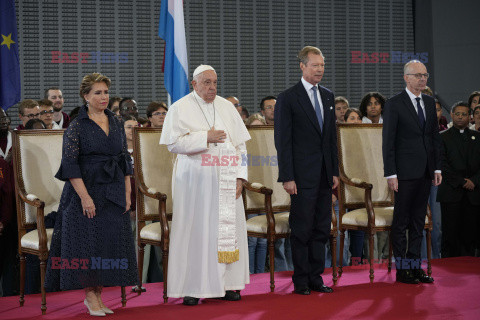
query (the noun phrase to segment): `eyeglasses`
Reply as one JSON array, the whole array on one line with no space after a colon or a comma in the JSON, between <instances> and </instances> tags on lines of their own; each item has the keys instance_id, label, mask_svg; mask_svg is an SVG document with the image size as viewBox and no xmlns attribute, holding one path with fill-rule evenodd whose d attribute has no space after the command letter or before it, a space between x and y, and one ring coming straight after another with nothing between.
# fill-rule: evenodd
<instances>
[{"instance_id":1,"label":"eyeglasses","mask_svg":"<svg viewBox=\"0 0 480 320\"><path fill-rule=\"evenodd\" d=\"M138 109L137 106L133 106L129 107L126 107L123 109L128 110L133 110L131 111L136 110Z\"/></svg>"},{"instance_id":2,"label":"eyeglasses","mask_svg":"<svg viewBox=\"0 0 480 320\"><path fill-rule=\"evenodd\" d=\"M409 75L415 76L415 78L420 79L423 77L425 77L427 80L429 77L429 73L423 73L425 74L419 73L415 74L406 74Z\"/></svg>"},{"instance_id":3,"label":"eyeglasses","mask_svg":"<svg viewBox=\"0 0 480 320\"><path fill-rule=\"evenodd\" d=\"M162 116L160 115L166 116L167 114L167 112L156 112L151 114L153 115L151 116Z\"/></svg>"},{"instance_id":4,"label":"eyeglasses","mask_svg":"<svg viewBox=\"0 0 480 320\"><path fill-rule=\"evenodd\" d=\"M50 110L46 111L48 110L44 110L39 113L40 115L53 114L54 112L54 110Z\"/></svg>"},{"instance_id":5,"label":"eyeglasses","mask_svg":"<svg viewBox=\"0 0 480 320\"><path fill-rule=\"evenodd\" d=\"M264 110L270 110L276 108L273 106L266 106L265 105Z\"/></svg>"},{"instance_id":6,"label":"eyeglasses","mask_svg":"<svg viewBox=\"0 0 480 320\"><path fill-rule=\"evenodd\" d=\"M38 117L40 113L35 113L37 114L26 114L22 116L27 117L31 119L36 118Z\"/></svg>"},{"instance_id":7,"label":"eyeglasses","mask_svg":"<svg viewBox=\"0 0 480 320\"><path fill-rule=\"evenodd\" d=\"M457 112L453 114L458 117L462 116L465 117L469 115L468 113L462 112Z\"/></svg>"}]
</instances>

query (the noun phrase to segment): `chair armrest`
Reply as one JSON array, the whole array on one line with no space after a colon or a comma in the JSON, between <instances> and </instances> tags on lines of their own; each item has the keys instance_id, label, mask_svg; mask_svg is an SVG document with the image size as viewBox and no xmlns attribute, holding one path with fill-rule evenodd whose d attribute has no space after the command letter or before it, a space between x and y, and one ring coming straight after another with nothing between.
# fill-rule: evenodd
<instances>
[{"instance_id":1,"label":"chair armrest","mask_svg":"<svg viewBox=\"0 0 480 320\"><path fill-rule=\"evenodd\" d=\"M360 179L356 178L350 178L342 174L340 174L340 178L342 182L348 185L359 188L364 189L372 189L373 187L373 185L369 183L365 182Z\"/></svg>"},{"instance_id":2,"label":"chair armrest","mask_svg":"<svg viewBox=\"0 0 480 320\"><path fill-rule=\"evenodd\" d=\"M18 189L18 195L19 195L21 200L25 203L37 208L44 208L45 204L44 202L39 199L36 195L32 194L25 194L27 193L23 190Z\"/></svg>"},{"instance_id":3,"label":"chair armrest","mask_svg":"<svg viewBox=\"0 0 480 320\"><path fill-rule=\"evenodd\" d=\"M273 192L273 190L262 185L262 184L254 182L255 183L251 183L248 181L243 181L243 185L245 189L253 192L260 193L266 195L271 195Z\"/></svg>"},{"instance_id":4,"label":"chair armrest","mask_svg":"<svg viewBox=\"0 0 480 320\"><path fill-rule=\"evenodd\" d=\"M264 186L260 183L251 183L248 181L243 181L244 189L257 193L263 194L265 198L264 201L264 205L266 214L267 224L267 237L273 242L275 238L275 218L273 212L272 206L271 199L273 192L273 190Z\"/></svg>"},{"instance_id":5,"label":"chair armrest","mask_svg":"<svg viewBox=\"0 0 480 320\"><path fill-rule=\"evenodd\" d=\"M155 189L149 188L143 183L137 183L136 181L139 192L146 196L155 199L162 200L166 201L167 197L166 194L156 191Z\"/></svg>"},{"instance_id":6,"label":"chair armrest","mask_svg":"<svg viewBox=\"0 0 480 320\"><path fill-rule=\"evenodd\" d=\"M45 202L41 200L34 194L27 194L26 196L24 190L19 190L18 193L22 201L36 208L36 225L38 234L39 244L39 254L40 252L39 258L42 260L47 260L48 256L47 235L44 220L44 212Z\"/></svg>"}]
</instances>

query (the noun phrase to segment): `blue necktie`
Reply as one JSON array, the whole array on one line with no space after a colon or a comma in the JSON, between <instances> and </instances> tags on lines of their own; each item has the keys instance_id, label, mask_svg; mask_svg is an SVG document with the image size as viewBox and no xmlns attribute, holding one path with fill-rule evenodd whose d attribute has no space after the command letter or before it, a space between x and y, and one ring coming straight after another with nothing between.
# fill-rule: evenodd
<instances>
[{"instance_id":1,"label":"blue necktie","mask_svg":"<svg viewBox=\"0 0 480 320\"><path fill-rule=\"evenodd\" d=\"M314 104L315 110L319 124L321 133L323 130L323 121L322 114L320 109L320 105L319 101L317 97L317 86L313 86L312 89L314 96Z\"/></svg>"},{"instance_id":2,"label":"blue necktie","mask_svg":"<svg viewBox=\"0 0 480 320\"><path fill-rule=\"evenodd\" d=\"M416 97L418 98L415 98L417 102L417 111L419 120L422 130L424 129L425 125L425 118L420 102L421 98L420 97Z\"/></svg>"}]
</instances>

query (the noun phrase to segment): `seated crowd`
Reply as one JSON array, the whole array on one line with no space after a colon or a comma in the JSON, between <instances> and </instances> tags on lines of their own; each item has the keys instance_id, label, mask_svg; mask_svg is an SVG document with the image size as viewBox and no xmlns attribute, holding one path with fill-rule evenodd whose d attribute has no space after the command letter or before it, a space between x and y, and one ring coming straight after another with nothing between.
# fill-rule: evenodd
<instances>
[{"instance_id":1,"label":"seated crowd","mask_svg":"<svg viewBox=\"0 0 480 320\"><path fill-rule=\"evenodd\" d=\"M2 108L0 115L0 279L0 296L14 295L18 293L18 262L16 258L17 234L15 198L11 149L10 118ZM452 210L459 208L466 212L479 209L477 203L464 195L454 201L436 191L442 188L432 186L429 201L433 219L432 246L433 258L437 258L464 255L479 255L480 245L478 224L472 216L467 216L463 219L464 223L452 223ZM44 129L65 129L78 114L80 107L73 109L70 114L63 112L64 100L61 88L51 87L46 90L42 100L25 99L18 104L18 116L21 123L15 130ZM164 102L151 101L146 108L145 117L140 116L137 102L131 97L110 97L108 107L124 125L129 153L133 155L133 127L144 127L161 128L169 108ZM362 98L358 109L352 108L347 98L341 96L335 97L335 112L337 123L358 124L383 124L382 114L386 99L380 92L369 92ZM468 98L467 102L460 101L454 104L451 111L452 122L448 123L447 119L442 113L446 108L435 98L439 132L453 127L462 134L467 130L480 131L480 91L474 91ZM235 95L227 98L235 107L247 126L273 125L276 96L269 95L260 100L260 112L251 115ZM344 265L363 261L363 257L368 257L368 242L362 231L349 231L345 241L345 251L336 255L344 254ZM248 242L250 273L260 273L268 271L266 239L249 237ZM289 239L280 239L275 244L275 271L293 270L293 266ZM154 282L163 281L162 270L162 256L157 249L150 252L147 277L143 282ZM27 280L26 293L39 292L39 271L37 258L32 256L27 258ZM388 259L389 232L380 232L375 235L375 259ZM469 190L478 189L478 178L466 179L461 178L463 187ZM134 179L131 179L132 189L132 207L131 214L132 228L135 229L135 194ZM336 189L332 194L332 201L338 218L338 195ZM445 156L452 152L449 144L444 142ZM433 92L427 87L424 93L433 96ZM328 256L326 262L328 267L332 257ZM480 156L476 154L467 152L467 156ZM422 253L422 258L426 258L426 248Z\"/></svg>"}]
</instances>

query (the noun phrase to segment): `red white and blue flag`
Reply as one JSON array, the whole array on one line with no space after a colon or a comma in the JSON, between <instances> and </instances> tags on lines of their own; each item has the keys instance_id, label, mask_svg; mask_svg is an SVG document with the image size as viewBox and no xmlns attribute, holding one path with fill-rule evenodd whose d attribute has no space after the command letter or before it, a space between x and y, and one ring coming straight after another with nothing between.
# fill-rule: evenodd
<instances>
[{"instance_id":1,"label":"red white and blue flag","mask_svg":"<svg viewBox=\"0 0 480 320\"><path fill-rule=\"evenodd\" d=\"M188 74L188 64L185 31L183 7L183 0L162 0L161 5L158 36L165 40L165 50L163 70L164 74L164 81L165 87L171 98L172 103L176 101L189 93Z\"/></svg>"}]
</instances>

